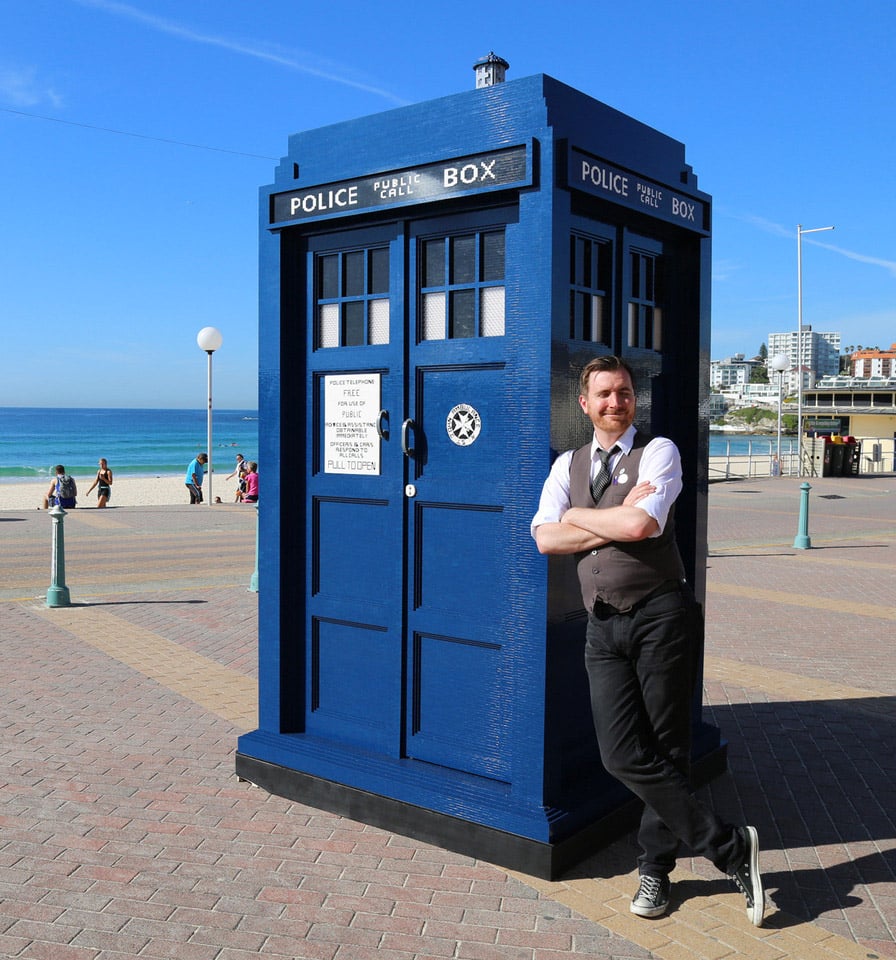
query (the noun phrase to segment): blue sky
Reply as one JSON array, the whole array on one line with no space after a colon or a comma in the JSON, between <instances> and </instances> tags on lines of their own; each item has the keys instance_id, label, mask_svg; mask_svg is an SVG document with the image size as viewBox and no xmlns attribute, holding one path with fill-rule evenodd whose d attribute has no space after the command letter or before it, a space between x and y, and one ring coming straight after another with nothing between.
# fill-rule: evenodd
<instances>
[{"instance_id":1,"label":"blue sky","mask_svg":"<svg viewBox=\"0 0 896 960\"><path fill-rule=\"evenodd\" d=\"M542 72L550 75L684 142L701 189L714 196L712 357L755 353L768 334L797 328L796 229L835 225L836 230L803 237L803 320L819 331L841 331L844 343L886 347L896 340L896 249L894 181L896 5L887 0L737 0L566 4L387 4L370 2L107 0L5 0L0 25L0 323L3 335L0 405L193 407L205 403L205 359L195 334L207 324L220 328L225 342L215 357L215 406L255 408L257 360L257 189L272 178L289 134L473 88L473 62L492 49L510 62L508 80Z\"/></svg>"}]
</instances>

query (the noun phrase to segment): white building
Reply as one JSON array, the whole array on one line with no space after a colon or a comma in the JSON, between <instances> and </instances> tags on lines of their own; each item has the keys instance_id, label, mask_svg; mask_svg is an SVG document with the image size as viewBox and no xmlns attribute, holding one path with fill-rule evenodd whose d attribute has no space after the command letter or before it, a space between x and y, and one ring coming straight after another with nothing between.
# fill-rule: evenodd
<instances>
[{"instance_id":1,"label":"white building","mask_svg":"<svg viewBox=\"0 0 896 960\"><path fill-rule=\"evenodd\" d=\"M809 381L809 385L824 376L836 376L839 372L841 333L820 333L813 331L811 326L803 325L801 349L798 349L799 331L787 333L769 333L767 346L769 358L781 353L790 360L791 368L790 372L785 371L785 389L796 389L797 385L795 367L802 367L805 372L804 379Z\"/></svg>"},{"instance_id":2,"label":"white building","mask_svg":"<svg viewBox=\"0 0 896 960\"><path fill-rule=\"evenodd\" d=\"M758 361L754 360L746 360L744 354L737 354L731 357L718 361L712 361L710 365L710 383L713 390L721 391L733 389L738 386L750 383L753 368L757 365Z\"/></svg>"}]
</instances>

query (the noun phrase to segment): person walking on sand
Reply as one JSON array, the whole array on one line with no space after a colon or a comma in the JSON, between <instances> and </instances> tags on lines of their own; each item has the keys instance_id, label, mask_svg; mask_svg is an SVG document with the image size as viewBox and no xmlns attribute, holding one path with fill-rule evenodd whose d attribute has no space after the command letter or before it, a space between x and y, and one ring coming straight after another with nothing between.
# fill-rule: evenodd
<instances>
[{"instance_id":1,"label":"person walking on sand","mask_svg":"<svg viewBox=\"0 0 896 960\"><path fill-rule=\"evenodd\" d=\"M65 509L71 509L76 507L77 489L76 481L66 473L64 466L60 464L55 467L55 477L43 499L43 509L49 509L50 506L57 505Z\"/></svg>"},{"instance_id":2,"label":"person walking on sand","mask_svg":"<svg viewBox=\"0 0 896 960\"><path fill-rule=\"evenodd\" d=\"M249 465L241 453L236 453L235 469L224 479L229 480L236 476L238 477L238 483L234 498L235 502L240 502L245 491L245 476L248 471Z\"/></svg>"},{"instance_id":3,"label":"person walking on sand","mask_svg":"<svg viewBox=\"0 0 896 960\"><path fill-rule=\"evenodd\" d=\"M187 469L185 480L185 484L189 493L191 504L201 504L203 499L202 492L202 486L204 475L204 466L208 461L208 455L204 452L197 455L190 463Z\"/></svg>"},{"instance_id":4,"label":"person walking on sand","mask_svg":"<svg viewBox=\"0 0 896 960\"><path fill-rule=\"evenodd\" d=\"M538 549L542 554L575 556L584 605L588 615L584 661L590 686L593 721L604 768L645 803L638 838L642 851L639 861L639 887L629 907L639 917L657 917L666 913L670 902L670 879L682 842L727 874L745 898L748 919L761 927L765 908L756 828L728 823L693 795L689 774L691 709L696 638L693 624L696 602L686 581L674 533L674 504L683 486L679 451L670 439L645 435L635 427L636 395L631 368L617 356L601 356L590 361L581 372L579 406L593 426L593 439L581 448L560 455L553 464L531 526Z\"/></svg>"},{"instance_id":5,"label":"person walking on sand","mask_svg":"<svg viewBox=\"0 0 896 960\"><path fill-rule=\"evenodd\" d=\"M89 494L96 486L97 490L97 508L105 508L111 497L111 487L113 480L113 475L112 471L109 467L105 458L99 459L99 468L95 479L93 483L86 492L85 496Z\"/></svg>"}]
</instances>

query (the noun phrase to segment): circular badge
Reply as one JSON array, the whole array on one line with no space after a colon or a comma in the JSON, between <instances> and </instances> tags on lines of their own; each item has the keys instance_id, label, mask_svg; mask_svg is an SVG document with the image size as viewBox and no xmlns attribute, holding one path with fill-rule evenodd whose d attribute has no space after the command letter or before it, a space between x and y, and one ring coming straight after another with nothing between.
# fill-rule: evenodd
<instances>
[{"instance_id":1,"label":"circular badge","mask_svg":"<svg viewBox=\"0 0 896 960\"><path fill-rule=\"evenodd\" d=\"M446 428L448 435L452 442L460 446L466 446L472 444L477 438L481 430L481 419L477 410L468 404L462 403L452 408L447 417Z\"/></svg>"}]
</instances>

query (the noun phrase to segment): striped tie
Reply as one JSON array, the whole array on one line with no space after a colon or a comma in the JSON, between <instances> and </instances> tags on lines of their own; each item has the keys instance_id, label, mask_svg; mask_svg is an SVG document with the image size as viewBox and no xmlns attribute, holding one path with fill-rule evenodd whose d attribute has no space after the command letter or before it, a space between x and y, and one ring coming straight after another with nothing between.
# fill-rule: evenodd
<instances>
[{"instance_id":1,"label":"striped tie","mask_svg":"<svg viewBox=\"0 0 896 960\"><path fill-rule=\"evenodd\" d=\"M609 459L620 449L615 444L608 452L598 448L598 456L600 461L600 465L598 470L591 482L591 495L595 504L598 503L606 488L609 484L611 476L611 471L609 465Z\"/></svg>"}]
</instances>

